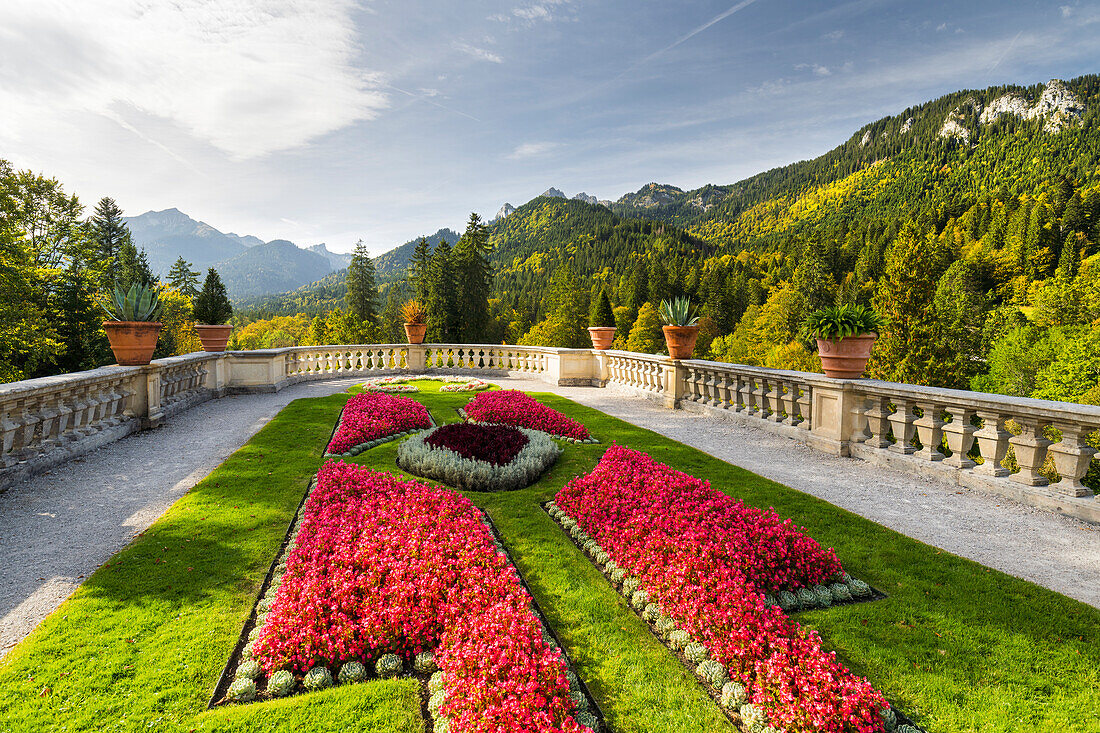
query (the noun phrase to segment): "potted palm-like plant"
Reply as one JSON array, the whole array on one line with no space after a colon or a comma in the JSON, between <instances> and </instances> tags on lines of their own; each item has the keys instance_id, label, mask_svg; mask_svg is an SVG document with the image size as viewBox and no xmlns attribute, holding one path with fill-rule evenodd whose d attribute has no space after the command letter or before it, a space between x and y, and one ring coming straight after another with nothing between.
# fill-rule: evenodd
<instances>
[{"instance_id":1,"label":"potted palm-like plant","mask_svg":"<svg viewBox=\"0 0 1100 733\"><path fill-rule=\"evenodd\" d=\"M690 303L689 299L685 297L681 297L671 300L663 300L660 309L660 317L664 323L663 330L670 357L674 359L685 359L690 357L694 349L698 334L699 328L697 324L699 319Z\"/></svg>"},{"instance_id":2,"label":"potted palm-like plant","mask_svg":"<svg viewBox=\"0 0 1100 733\"><path fill-rule=\"evenodd\" d=\"M146 365L150 363L162 325L157 319L160 313L159 294L154 286L142 283L134 283L127 291L115 285L103 306L109 317L103 324L113 353L119 365L126 366Z\"/></svg>"},{"instance_id":3,"label":"potted palm-like plant","mask_svg":"<svg viewBox=\"0 0 1100 733\"><path fill-rule=\"evenodd\" d=\"M616 330L616 325L610 301L605 291L601 291L600 296L594 303L590 315L590 327L588 328L594 349L599 350L607 350L613 342Z\"/></svg>"},{"instance_id":4,"label":"potted palm-like plant","mask_svg":"<svg viewBox=\"0 0 1100 733\"><path fill-rule=\"evenodd\" d=\"M214 268L209 268L202 290L193 302L193 317L196 323L195 328L199 336L203 351L208 352L221 352L225 350L233 326L227 323L232 315L232 309L225 286Z\"/></svg>"},{"instance_id":5,"label":"potted palm-like plant","mask_svg":"<svg viewBox=\"0 0 1100 733\"><path fill-rule=\"evenodd\" d=\"M407 338L409 344L419 344L423 343L426 332L426 311L419 301L414 299L406 302L402 307L402 315L405 321L404 326Z\"/></svg>"},{"instance_id":6,"label":"potted palm-like plant","mask_svg":"<svg viewBox=\"0 0 1100 733\"><path fill-rule=\"evenodd\" d=\"M873 344L883 326L880 318L872 309L859 305L838 305L817 310L808 315L803 326L803 337L815 339L825 375L832 378L853 379L861 377L869 360Z\"/></svg>"}]
</instances>

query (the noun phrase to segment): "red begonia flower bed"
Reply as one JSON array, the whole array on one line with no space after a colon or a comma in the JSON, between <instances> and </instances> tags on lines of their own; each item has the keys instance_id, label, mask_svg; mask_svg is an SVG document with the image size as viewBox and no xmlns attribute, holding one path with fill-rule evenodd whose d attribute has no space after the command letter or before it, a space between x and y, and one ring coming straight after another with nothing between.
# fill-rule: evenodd
<instances>
[{"instance_id":1,"label":"red begonia flower bed","mask_svg":"<svg viewBox=\"0 0 1100 733\"><path fill-rule=\"evenodd\" d=\"M428 411L421 403L409 398L394 397L386 394L369 392L355 395L349 399L342 413L340 424L327 449L328 454L343 454L363 444L414 429L429 428L432 424Z\"/></svg>"},{"instance_id":2,"label":"red begonia flower bed","mask_svg":"<svg viewBox=\"0 0 1100 733\"><path fill-rule=\"evenodd\" d=\"M823 648L818 634L794 622L778 607L765 604L764 590L798 587L824 582L842 571L833 550L825 550L789 521L780 521L774 512L751 508L710 487L708 483L659 463L643 453L616 446L610 448L590 474L572 480L554 500L622 569L639 580L649 596L669 616L744 685L752 703L762 708L774 725L785 730L836 733L868 733L883 729L877 711L886 705L885 698L864 679L851 673Z\"/></svg>"},{"instance_id":3,"label":"red begonia flower bed","mask_svg":"<svg viewBox=\"0 0 1100 733\"><path fill-rule=\"evenodd\" d=\"M450 731L475 732L582 733L574 718L561 653L544 642L528 596L509 560L495 549L493 537L475 506L455 491L331 461L319 471L317 485L304 506L302 526L268 617L255 644L255 655L266 675L281 669L302 672L318 665L334 667L348 660L370 661L389 651L407 657L434 648L435 661L444 672L445 701L440 712L450 718Z\"/></svg>"},{"instance_id":4,"label":"red begonia flower bed","mask_svg":"<svg viewBox=\"0 0 1100 733\"><path fill-rule=\"evenodd\" d=\"M424 441L430 445L451 450L466 458L483 461L499 466L511 462L529 441L525 435L515 428L503 425L483 425L460 423L442 425Z\"/></svg>"},{"instance_id":5,"label":"red begonia flower bed","mask_svg":"<svg viewBox=\"0 0 1100 733\"><path fill-rule=\"evenodd\" d=\"M476 422L501 424L528 428L579 441L588 441L591 437L585 426L546 406L522 392L514 390L502 390L498 391L480 393L464 407L467 418Z\"/></svg>"}]
</instances>

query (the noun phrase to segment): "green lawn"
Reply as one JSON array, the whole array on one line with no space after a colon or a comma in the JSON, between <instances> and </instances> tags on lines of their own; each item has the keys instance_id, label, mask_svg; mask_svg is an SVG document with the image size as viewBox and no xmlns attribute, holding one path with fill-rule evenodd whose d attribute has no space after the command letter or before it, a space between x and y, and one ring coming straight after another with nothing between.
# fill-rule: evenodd
<instances>
[{"instance_id":1,"label":"green lawn","mask_svg":"<svg viewBox=\"0 0 1100 733\"><path fill-rule=\"evenodd\" d=\"M568 445L560 461L533 487L505 494L466 494L489 512L542 608L616 732L674 733L733 730L711 700L539 506L573 476L590 470L611 440L642 450L756 506L771 506L803 525L823 544L835 547L847 570L890 594L889 599L800 614L853 669L867 676L899 707L932 733L967 731L1099 731L1100 722L1100 610L916 542L838 508L712 458L700 452L556 396L540 393L537 398L585 423L602 444ZM296 401L85 584L0 665L0 731L198 730L205 731L421 731L417 685L408 681L378 682L287 699L205 712L205 705L306 486L346 395ZM458 420L454 410L472 396L425 391L411 396L427 404L438 423ZM367 467L395 472L396 441L376 447L351 460Z\"/></svg>"}]
</instances>

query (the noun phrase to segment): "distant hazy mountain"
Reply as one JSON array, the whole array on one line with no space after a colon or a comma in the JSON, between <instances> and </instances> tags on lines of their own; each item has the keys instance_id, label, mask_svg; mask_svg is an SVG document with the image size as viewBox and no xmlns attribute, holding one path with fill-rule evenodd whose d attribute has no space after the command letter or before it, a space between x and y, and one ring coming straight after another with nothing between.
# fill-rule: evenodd
<instances>
[{"instance_id":1,"label":"distant hazy mountain","mask_svg":"<svg viewBox=\"0 0 1100 733\"><path fill-rule=\"evenodd\" d=\"M328 251L325 243L321 243L306 248L307 250L321 255L330 261L334 270L348 267L353 256L349 253L345 254Z\"/></svg>"},{"instance_id":2,"label":"distant hazy mountain","mask_svg":"<svg viewBox=\"0 0 1100 733\"><path fill-rule=\"evenodd\" d=\"M391 281L403 277L420 237L417 237L373 259L376 269L379 282ZM448 228L443 228L425 237L434 248L442 238L452 246L457 242L461 235L457 232Z\"/></svg>"},{"instance_id":3,"label":"distant hazy mountain","mask_svg":"<svg viewBox=\"0 0 1100 733\"><path fill-rule=\"evenodd\" d=\"M207 268L213 266L218 270L232 299L290 290L314 282L329 273L347 266L351 256L330 252L323 243L303 250L287 240L276 240L266 243L252 235L226 234L203 222L195 220L174 208L124 218L137 247L144 249L154 272L163 277L180 255L203 275Z\"/></svg>"},{"instance_id":4,"label":"distant hazy mountain","mask_svg":"<svg viewBox=\"0 0 1100 733\"><path fill-rule=\"evenodd\" d=\"M275 240L254 246L235 257L214 265L223 279L232 298L242 298L286 291L317 281L335 269L330 259L316 251L303 250L287 240Z\"/></svg>"}]
</instances>

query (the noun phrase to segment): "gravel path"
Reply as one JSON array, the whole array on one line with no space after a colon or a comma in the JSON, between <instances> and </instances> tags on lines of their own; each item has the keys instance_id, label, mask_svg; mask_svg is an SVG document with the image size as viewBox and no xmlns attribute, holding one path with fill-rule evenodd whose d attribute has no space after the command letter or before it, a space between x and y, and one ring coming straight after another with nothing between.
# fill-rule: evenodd
<instances>
[{"instance_id":1,"label":"gravel path","mask_svg":"<svg viewBox=\"0 0 1100 733\"><path fill-rule=\"evenodd\" d=\"M250 438L292 400L340 392L361 379L294 385L276 394L232 396L203 403L167 420L160 429L136 433L15 485L0 494L0 658L75 590L82 580L156 520L171 505Z\"/></svg>"},{"instance_id":2,"label":"gravel path","mask_svg":"<svg viewBox=\"0 0 1100 733\"><path fill-rule=\"evenodd\" d=\"M170 419L158 430L134 434L0 492L0 658L51 612L93 571L131 540L295 398L322 396L343 390L361 378L295 385L277 394L237 396L206 402ZM497 379L508 387L557 393L702 450L718 458L826 500L914 538L1100 607L1100 528L1002 499L915 477L887 467L826 455L788 439L725 420L666 410L646 400L624 396L611 389L552 387L532 380Z\"/></svg>"}]
</instances>

